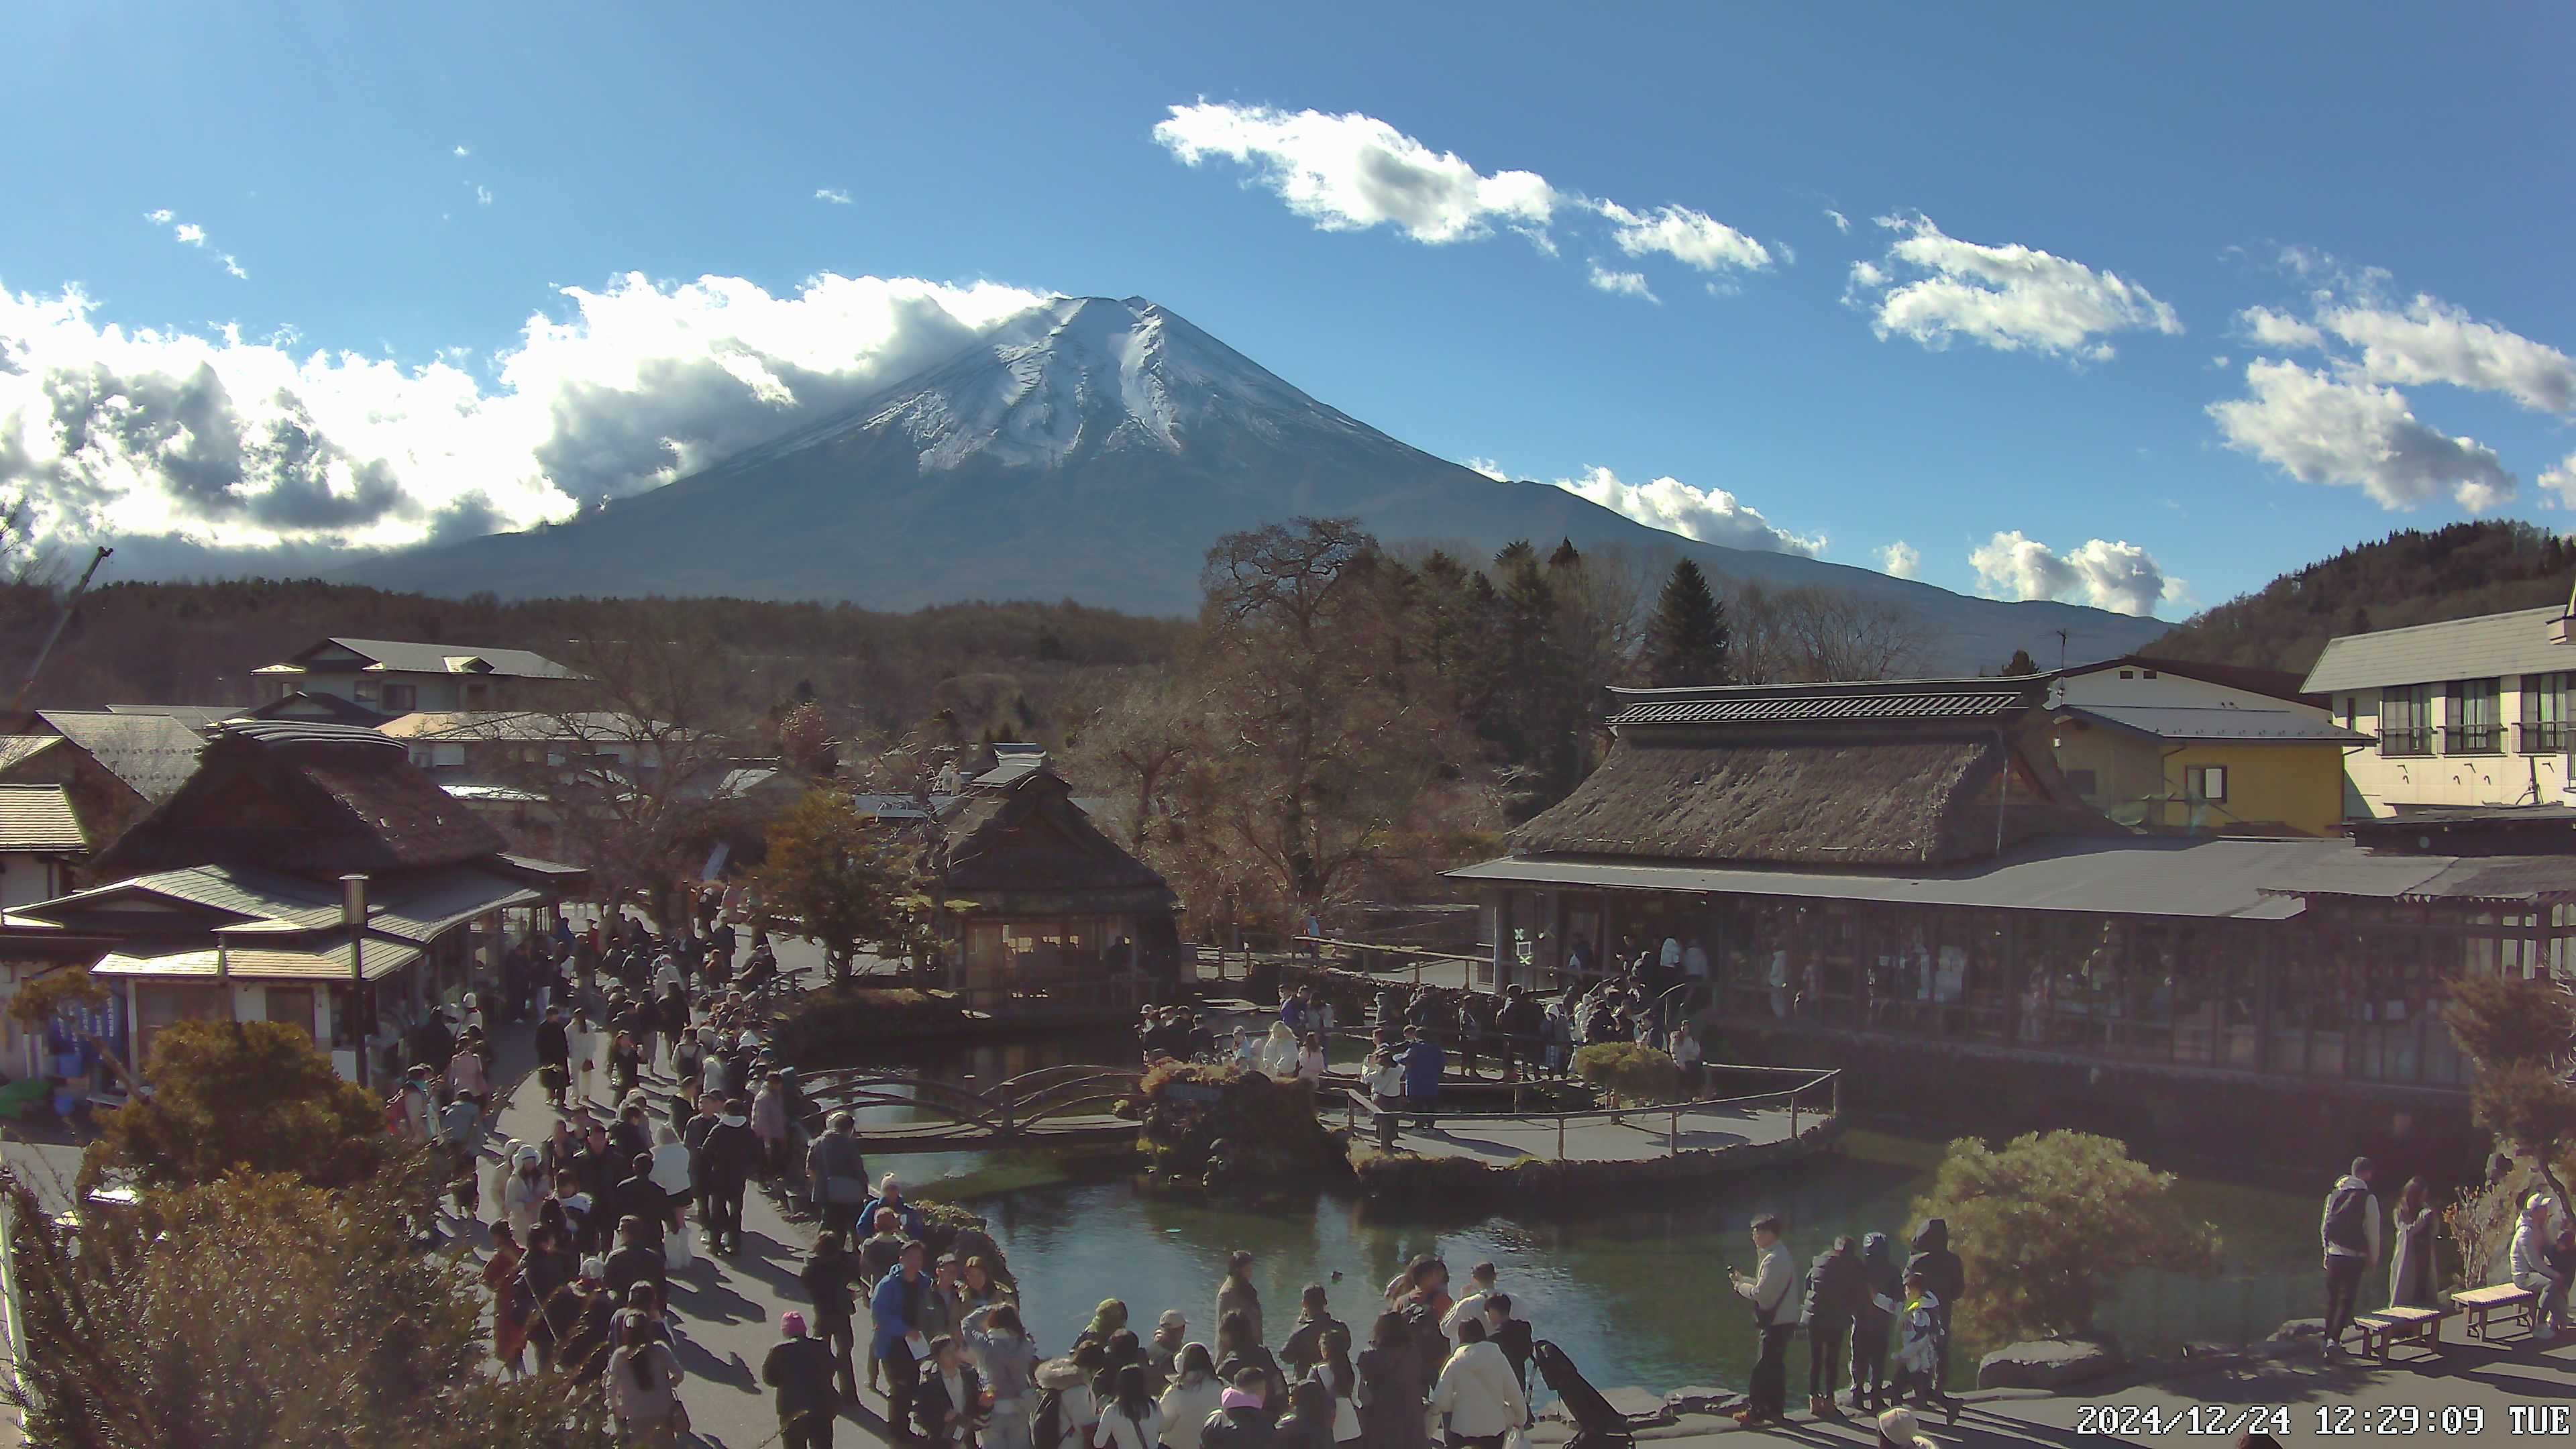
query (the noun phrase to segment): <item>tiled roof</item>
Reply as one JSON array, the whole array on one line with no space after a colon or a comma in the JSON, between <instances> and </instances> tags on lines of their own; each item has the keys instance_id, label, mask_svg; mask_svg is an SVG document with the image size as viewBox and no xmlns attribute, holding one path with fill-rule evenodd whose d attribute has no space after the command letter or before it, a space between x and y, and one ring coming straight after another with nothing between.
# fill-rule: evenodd
<instances>
[{"instance_id":1,"label":"tiled roof","mask_svg":"<svg viewBox=\"0 0 2576 1449\"><path fill-rule=\"evenodd\" d=\"M249 706L229 705L202 705L110 704L104 707L109 713L125 715L159 715L173 719L194 732L200 732L220 721L245 715L250 712Z\"/></svg>"},{"instance_id":2,"label":"tiled roof","mask_svg":"<svg viewBox=\"0 0 2576 1449\"><path fill-rule=\"evenodd\" d=\"M88 845L64 786L57 784L0 784L0 853L82 852Z\"/></svg>"},{"instance_id":3,"label":"tiled roof","mask_svg":"<svg viewBox=\"0 0 2576 1449\"><path fill-rule=\"evenodd\" d=\"M2567 615L2566 609L2552 606L2340 637L2330 640L2304 683L2310 693L2365 691L2383 687L2576 669L2576 646L2551 643L2551 624Z\"/></svg>"},{"instance_id":4,"label":"tiled roof","mask_svg":"<svg viewBox=\"0 0 2576 1449\"><path fill-rule=\"evenodd\" d=\"M105 711L39 710L37 718L72 742L148 802L158 802L175 793L194 775L203 741L198 734L171 717L154 714L122 714Z\"/></svg>"},{"instance_id":5,"label":"tiled roof","mask_svg":"<svg viewBox=\"0 0 2576 1449\"><path fill-rule=\"evenodd\" d=\"M442 674L461 674L554 679L581 678L576 672L544 656L527 650L402 641L377 640L334 636L325 642L370 660L375 667L387 672Z\"/></svg>"},{"instance_id":6,"label":"tiled roof","mask_svg":"<svg viewBox=\"0 0 2576 1449\"><path fill-rule=\"evenodd\" d=\"M1763 724L1797 722L1904 721L1982 719L2036 706L2044 699L2050 682L2048 676L1829 682L1611 690L1617 704L1609 724Z\"/></svg>"},{"instance_id":7,"label":"tiled roof","mask_svg":"<svg viewBox=\"0 0 2576 1449\"><path fill-rule=\"evenodd\" d=\"M0 736L0 771L8 770L63 742L61 735L32 735Z\"/></svg>"},{"instance_id":8,"label":"tiled roof","mask_svg":"<svg viewBox=\"0 0 2576 1449\"><path fill-rule=\"evenodd\" d=\"M2371 743L2371 736L2341 727L2304 711L2187 706L2156 706L2104 705L2065 709L2065 715L2093 720L2163 740L2226 740L2260 742L2324 742L2355 745Z\"/></svg>"},{"instance_id":9,"label":"tiled roof","mask_svg":"<svg viewBox=\"0 0 2576 1449\"><path fill-rule=\"evenodd\" d=\"M231 978L250 980L348 980L351 975L350 944L344 940L313 949L227 948L223 954L222 967ZM108 954L91 969L99 976L179 977L215 978L218 970L218 952L210 947L145 956L120 952ZM422 953L416 947L371 938L365 943L359 963L365 980L382 980L417 960Z\"/></svg>"}]
</instances>

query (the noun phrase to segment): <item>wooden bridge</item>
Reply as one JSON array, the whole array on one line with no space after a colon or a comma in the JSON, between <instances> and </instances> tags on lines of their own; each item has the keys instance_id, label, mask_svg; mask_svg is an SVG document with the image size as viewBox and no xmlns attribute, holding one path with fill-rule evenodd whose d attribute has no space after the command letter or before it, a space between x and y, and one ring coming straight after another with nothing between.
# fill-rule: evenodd
<instances>
[{"instance_id":1,"label":"wooden bridge","mask_svg":"<svg viewBox=\"0 0 2576 1449\"><path fill-rule=\"evenodd\" d=\"M1063 1065L1020 1074L982 1091L921 1076L859 1069L817 1071L804 1076L800 1086L815 1110L814 1131L834 1112L848 1110L857 1115L857 1136L867 1152L878 1154L965 1151L999 1147L1068 1146L1131 1141L1139 1125L1136 1118L1116 1115L1113 1108L1136 1101L1141 1070L1093 1065Z\"/></svg>"}]
</instances>

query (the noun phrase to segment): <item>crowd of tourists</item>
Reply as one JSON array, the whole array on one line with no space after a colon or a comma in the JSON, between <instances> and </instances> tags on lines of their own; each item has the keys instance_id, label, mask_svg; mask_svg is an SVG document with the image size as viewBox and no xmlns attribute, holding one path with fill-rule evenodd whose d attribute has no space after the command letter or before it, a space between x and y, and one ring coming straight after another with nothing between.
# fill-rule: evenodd
<instances>
[{"instance_id":1,"label":"crowd of tourists","mask_svg":"<svg viewBox=\"0 0 2576 1449\"><path fill-rule=\"evenodd\" d=\"M1749 1225L1757 1266L1751 1275L1729 1268L1730 1286L1750 1308L1759 1347L1745 1405L1734 1417L1742 1424L1780 1423L1789 1420L1789 1348L1803 1326L1808 1340L1808 1412L1818 1419L1902 1409L1909 1398L1916 1409L1939 1407L1955 1423L1961 1402L1947 1392L1947 1367L1954 1311L1968 1286L1961 1258L1951 1249L1947 1221L1933 1217L1920 1226L1901 1262L1886 1233L1837 1237L1800 1272L1784 1240L1782 1220L1766 1213ZM1838 1400L1846 1364L1849 1371L1849 1397Z\"/></svg>"}]
</instances>

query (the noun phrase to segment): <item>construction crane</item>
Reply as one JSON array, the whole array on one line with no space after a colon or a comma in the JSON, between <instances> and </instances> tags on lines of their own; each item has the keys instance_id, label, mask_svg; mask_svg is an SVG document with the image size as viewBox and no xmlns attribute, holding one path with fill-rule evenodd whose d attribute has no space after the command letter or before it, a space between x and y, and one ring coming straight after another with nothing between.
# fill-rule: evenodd
<instances>
[{"instance_id":1,"label":"construction crane","mask_svg":"<svg viewBox=\"0 0 2576 1449\"><path fill-rule=\"evenodd\" d=\"M100 566L112 553L111 547L99 546L88 566L68 594L58 617L30 665L9 706L8 713L15 714L24 708L35 684L39 673L69 622L80 599Z\"/></svg>"}]
</instances>

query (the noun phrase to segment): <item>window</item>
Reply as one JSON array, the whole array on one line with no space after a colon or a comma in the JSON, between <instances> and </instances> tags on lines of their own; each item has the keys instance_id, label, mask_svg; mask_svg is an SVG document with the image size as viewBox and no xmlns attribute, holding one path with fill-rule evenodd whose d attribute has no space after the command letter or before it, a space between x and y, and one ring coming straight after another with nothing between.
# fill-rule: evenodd
<instances>
[{"instance_id":1,"label":"window","mask_svg":"<svg viewBox=\"0 0 2576 1449\"><path fill-rule=\"evenodd\" d=\"M2150 680L2159 678L2159 671L2152 669L2147 669L2142 671L2142 677Z\"/></svg>"},{"instance_id":2,"label":"window","mask_svg":"<svg viewBox=\"0 0 2576 1449\"><path fill-rule=\"evenodd\" d=\"M2576 733L2571 733L2570 724L2570 673L2561 672L2523 676L2522 717L2518 729L2518 749L2525 754L2566 753L2576 748Z\"/></svg>"},{"instance_id":3,"label":"window","mask_svg":"<svg viewBox=\"0 0 2576 1449\"><path fill-rule=\"evenodd\" d=\"M2194 802L2223 803L2227 800L2227 766L2190 766L2185 768L2185 785L2187 797Z\"/></svg>"},{"instance_id":4,"label":"window","mask_svg":"<svg viewBox=\"0 0 2576 1449\"><path fill-rule=\"evenodd\" d=\"M408 713L417 709L417 685L386 683L381 688L382 708L389 713Z\"/></svg>"},{"instance_id":5,"label":"window","mask_svg":"<svg viewBox=\"0 0 2576 1449\"><path fill-rule=\"evenodd\" d=\"M2093 769L2067 770L2066 775L2069 786L2078 796L2089 799L2096 795L2098 788L2097 774Z\"/></svg>"},{"instance_id":6,"label":"window","mask_svg":"<svg viewBox=\"0 0 2576 1449\"><path fill-rule=\"evenodd\" d=\"M467 682L463 688L463 704L466 709L477 710L490 708L490 685L482 682Z\"/></svg>"},{"instance_id":7,"label":"window","mask_svg":"<svg viewBox=\"0 0 2576 1449\"><path fill-rule=\"evenodd\" d=\"M2494 678L2454 681L2449 687L2449 716L2444 733L2445 754L2494 753L2500 749L2499 707L2500 681Z\"/></svg>"},{"instance_id":8,"label":"window","mask_svg":"<svg viewBox=\"0 0 2576 1449\"><path fill-rule=\"evenodd\" d=\"M2431 754L2431 687L2423 685L2393 687L2382 692L2379 715L2380 752L2384 756L2418 756Z\"/></svg>"},{"instance_id":9,"label":"window","mask_svg":"<svg viewBox=\"0 0 2576 1449\"><path fill-rule=\"evenodd\" d=\"M2136 671L2129 669L2120 669L2118 677L2122 679L2132 679L2136 677Z\"/></svg>"}]
</instances>

